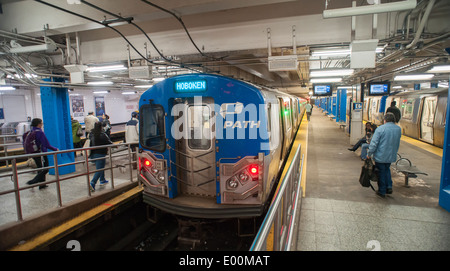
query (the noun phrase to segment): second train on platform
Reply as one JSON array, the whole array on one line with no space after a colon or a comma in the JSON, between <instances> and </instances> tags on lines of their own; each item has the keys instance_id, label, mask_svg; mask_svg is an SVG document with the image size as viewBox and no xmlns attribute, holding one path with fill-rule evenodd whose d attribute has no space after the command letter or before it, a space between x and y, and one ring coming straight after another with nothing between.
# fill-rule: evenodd
<instances>
[{"instance_id":1,"label":"second train on platform","mask_svg":"<svg viewBox=\"0 0 450 271\"><path fill-rule=\"evenodd\" d=\"M401 114L401 118L398 124L402 129L402 134L431 144L442 148L444 143L444 138L446 119L448 92L448 88L437 88L410 92L401 92L393 93L388 96L369 96L364 98L364 112L363 119L379 125L383 124L383 118L386 110L390 105L392 101L396 101L396 105L400 110Z\"/></svg>"},{"instance_id":2,"label":"second train on platform","mask_svg":"<svg viewBox=\"0 0 450 271\"><path fill-rule=\"evenodd\" d=\"M155 85L141 95L139 104L140 118L139 171L138 176L144 187L143 200L148 204L155 208L182 216L202 218L231 218L260 216L267 205L271 191L274 187L304 113L305 100L276 90L258 86L223 76L207 74L190 74L169 78Z\"/></svg>"}]
</instances>

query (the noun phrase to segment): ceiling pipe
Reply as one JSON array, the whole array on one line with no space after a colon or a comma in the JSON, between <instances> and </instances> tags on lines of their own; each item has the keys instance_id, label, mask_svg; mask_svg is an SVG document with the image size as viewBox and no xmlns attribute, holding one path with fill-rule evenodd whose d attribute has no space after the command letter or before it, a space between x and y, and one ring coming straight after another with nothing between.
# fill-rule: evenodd
<instances>
[{"instance_id":1,"label":"ceiling pipe","mask_svg":"<svg viewBox=\"0 0 450 271\"><path fill-rule=\"evenodd\" d=\"M374 5L354 7L337 9L325 10L323 12L323 18L332 18L353 16L362 15L382 13L391 12L401 11L413 9L417 6L417 0L406 0L402 1L390 3Z\"/></svg>"},{"instance_id":2,"label":"ceiling pipe","mask_svg":"<svg viewBox=\"0 0 450 271\"><path fill-rule=\"evenodd\" d=\"M430 0L425 11L424 15L423 15L418 29L412 42L406 46L406 49L409 49L413 47L418 41L428 20L428 18L434 5L435 1L436 0Z\"/></svg>"}]
</instances>

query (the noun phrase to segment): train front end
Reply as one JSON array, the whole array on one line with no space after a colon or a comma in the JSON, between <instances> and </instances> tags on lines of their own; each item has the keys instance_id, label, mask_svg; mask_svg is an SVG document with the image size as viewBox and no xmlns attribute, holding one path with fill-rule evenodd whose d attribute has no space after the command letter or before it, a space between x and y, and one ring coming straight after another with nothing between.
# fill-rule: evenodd
<instances>
[{"instance_id":1,"label":"train front end","mask_svg":"<svg viewBox=\"0 0 450 271\"><path fill-rule=\"evenodd\" d=\"M255 87L237 80L215 75L196 74L176 76L165 80L153 86L142 95L139 103L140 111L139 178L144 187L144 201L154 207L172 213L189 217L212 218L259 216L262 212L266 198L267 172L269 137L267 131L267 122L264 99L260 91Z\"/></svg>"}]
</instances>

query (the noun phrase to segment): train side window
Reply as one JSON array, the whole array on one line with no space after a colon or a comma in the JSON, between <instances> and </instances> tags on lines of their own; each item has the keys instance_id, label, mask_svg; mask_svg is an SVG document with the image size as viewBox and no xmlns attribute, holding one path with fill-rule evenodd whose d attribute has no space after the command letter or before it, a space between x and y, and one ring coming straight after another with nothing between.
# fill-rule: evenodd
<instances>
[{"instance_id":1,"label":"train side window","mask_svg":"<svg viewBox=\"0 0 450 271\"><path fill-rule=\"evenodd\" d=\"M414 103L415 99L413 98L407 98L409 99L404 99L402 102L402 118L407 119L412 119L412 117L414 109Z\"/></svg>"},{"instance_id":2,"label":"train side window","mask_svg":"<svg viewBox=\"0 0 450 271\"><path fill-rule=\"evenodd\" d=\"M210 117L211 115L209 107L206 105L193 105L189 106L188 113L188 122L189 126L188 129L190 136L188 142L189 148L193 149L202 150L208 150L211 146L211 136Z\"/></svg>"},{"instance_id":3,"label":"train side window","mask_svg":"<svg viewBox=\"0 0 450 271\"><path fill-rule=\"evenodd\" d=\"M139 121L140 129L140 142L143 147L152 150L160 152L164 152L166 148L165 139L165 125L164 116L165 114L164 109L161 105L150 104L144 105L140 108L140 123Z\"/></svg>"}]
</instances>

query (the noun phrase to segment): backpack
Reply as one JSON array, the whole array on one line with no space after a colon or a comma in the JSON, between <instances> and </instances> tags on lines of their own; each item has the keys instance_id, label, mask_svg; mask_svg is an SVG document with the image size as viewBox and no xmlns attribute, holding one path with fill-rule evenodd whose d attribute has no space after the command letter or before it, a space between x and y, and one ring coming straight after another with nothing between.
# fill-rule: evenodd
<instances>
[{"instance_id":1,"label":"backpack","mask_svg":"<svg viewBox=\"0 0 450 271\"><path fill-rule=\"evenodd\" d=\"M371 181L376 182L378 182L378 173L372 161L372 159L366 159L362 168L359 181L362 186L365 187L370 187L375 191L374 187L372 186Z\"/></svg>"},{"instance_id":2,"label":"backpack","mask_svg":"<svg viewBox=\"0 0 450 271\"><path fill-rule=\"evenodd\" d=\"M40 149L36 141L36 131L31 131L33 132L27 131L29 132L24 133L22 138L23 140L23 145L24 149L27 154L40 152Z\"/></svg>"},{"instance_id":3,"label":"backpack","mask_svg":"<svg viewBox=\"0 0 450 271\"><path fill-rule=\"evenodd\" d=\"M78 127L76 134L79 138L80 137L83 135L83 131L81 125L79 126Z\"/></svg>"}]
</instances>

